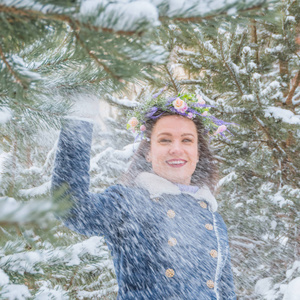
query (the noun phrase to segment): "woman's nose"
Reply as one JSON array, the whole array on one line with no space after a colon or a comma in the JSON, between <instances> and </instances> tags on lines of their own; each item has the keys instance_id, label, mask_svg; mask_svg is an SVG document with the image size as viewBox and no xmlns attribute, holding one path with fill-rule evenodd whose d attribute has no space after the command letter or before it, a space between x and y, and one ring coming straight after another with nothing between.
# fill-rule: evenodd
<instances>
[{"instance_id":1,"label":"woman's nose","mask_svg":"<svg viewBox=\"0 0 300 300\"><path fill-rule=\"evenodd\" d=\"M183 147L181 143L180 142L176 142L176 141L172 143L169 151L171 155L172 154L176 154L178 155L182 153L183 153Z\"/></svg>"}]
</instances>

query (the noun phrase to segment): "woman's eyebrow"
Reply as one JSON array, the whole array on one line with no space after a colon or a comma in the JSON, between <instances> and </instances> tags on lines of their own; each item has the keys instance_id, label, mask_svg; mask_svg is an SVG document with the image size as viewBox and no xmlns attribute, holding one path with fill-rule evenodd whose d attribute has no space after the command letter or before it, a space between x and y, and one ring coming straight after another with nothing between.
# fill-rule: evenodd
<instances>
[{"instance_id":1,"label":"woman's eyebrow","mask_svg":"<svg viewBox=\"0 0 300 300\"><path fill-rule=\"evenodd\" d=\"M167 132L164 132L157 135L158 138L160 135L165 135L172 136L172 134Z\"/></svg>"},{"instance_id":2,"label":"woman's eyebrow","mask_svg":"<svg viewBox=\"0 0 300 300\"><path fill-rule=\"evenodd\" d=\"M193 136L194 138L194 135L190 133L185 133L180 136Z\"/></svg>"},{"instance_id":3,"label":"woman's eyebrow","mask_svg":"<svg viewBox=\"0 0 300 300\"><path fill-rule=\"evenodd\" d=\"M162 135L172 136L172 134L168 132L162 132L164 133L160 133L156 136L158 137ZM189 133L184 133L180 136L182 137L189 136L195 137L193 134Z\"/></svg>"}]
</instances>

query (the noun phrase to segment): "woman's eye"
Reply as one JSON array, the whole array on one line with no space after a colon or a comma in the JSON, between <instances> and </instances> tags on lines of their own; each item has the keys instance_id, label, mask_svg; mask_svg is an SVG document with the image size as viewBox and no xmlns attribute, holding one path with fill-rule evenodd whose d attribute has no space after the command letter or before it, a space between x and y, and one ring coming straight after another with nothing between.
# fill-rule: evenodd
<instances>
[{"instance_id":1,"label":"woman's eye","mask_svg":"<svg viewBox=\"0 0 300 300\"><path fill-rule=\"evenodd\" d=\"M185 139L182 141L186 143L187 141L188 143L193 141L190 139Z\"/></svg>"},{"instance_id":2,"label":"woman's eye","mask_svg":"<svg viewBox=\"0 0 300 300\"><path fill-rule=\"evenodd\" d=\"M158 141L160 142L158 143L169 143L172 141L167 139L162 139Z\"/></svg>"}]
</instances>

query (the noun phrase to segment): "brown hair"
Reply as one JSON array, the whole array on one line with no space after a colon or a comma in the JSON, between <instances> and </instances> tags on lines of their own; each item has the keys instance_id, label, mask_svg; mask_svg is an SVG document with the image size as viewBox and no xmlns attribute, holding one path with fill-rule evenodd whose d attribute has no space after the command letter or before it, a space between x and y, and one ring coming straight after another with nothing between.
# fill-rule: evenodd
<instances>
[{"instance_id":1,"label":"brown hair","mask_svg":"<svg viewBox=\"0 0 300 300\"><path fill-rule=\"evenodd\" d=\"M198 146L199 160L196 166L196 168L191 178L191 184L200 187L205 184L209 187L212 192L213 192L218 179L218 170L213 160L213 155L211 150L210 150L204 126L200 118L196 118L192 120L196 126L198 137ZM156 119L147 119L145 125L146 126L145 137L147 138L142 140L138 148L133 156L131 163L123 179L123 183L130 185L132 185L135 179L139 173L144 172L153 172L151 163L147 162L146 157L150 150L150 139L152 131L155 125L159 119L165 116L174 115L179 115L172 112L166 112L162 110L158 109L154 116L160 116Z\"/></svg>"}]
</instances>

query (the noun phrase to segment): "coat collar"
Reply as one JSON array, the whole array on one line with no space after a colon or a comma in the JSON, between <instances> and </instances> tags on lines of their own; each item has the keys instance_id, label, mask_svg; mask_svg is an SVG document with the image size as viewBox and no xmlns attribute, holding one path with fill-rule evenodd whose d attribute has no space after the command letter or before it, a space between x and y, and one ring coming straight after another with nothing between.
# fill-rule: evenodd
<instances>
[{"instance_id":1,"label":"coat collar","mask_svg":"<svg viewBox=\"0 0 300 300\"><path fill-rule=\"evenodd\" d=\"M182 193L185 193L190 195L196 199L199 200L204 198L208 203L212 212L217 211L218 206L217 202L215 198L212 194L207 186L205 185L199 189L196 193L182 192L180 191L179 187L174 184L166 179L163 178L155 174L146 172L142 172L137 176L135 180L135 184L139 187L146 189L150 193L150 197L153 198L158 197L165 193L165 194L178 195Z\"/></svg>"}]
</instances>

